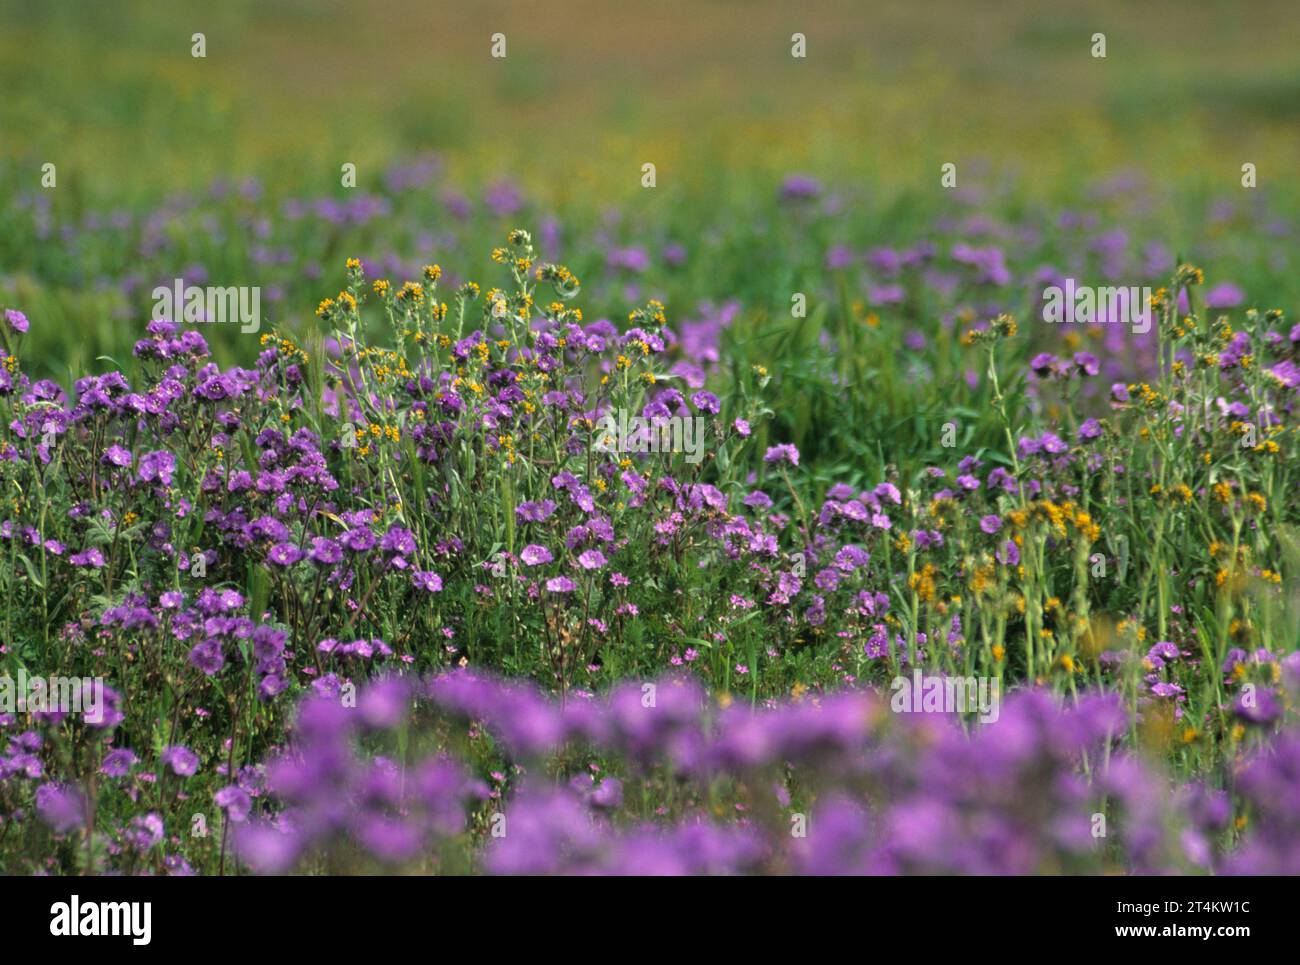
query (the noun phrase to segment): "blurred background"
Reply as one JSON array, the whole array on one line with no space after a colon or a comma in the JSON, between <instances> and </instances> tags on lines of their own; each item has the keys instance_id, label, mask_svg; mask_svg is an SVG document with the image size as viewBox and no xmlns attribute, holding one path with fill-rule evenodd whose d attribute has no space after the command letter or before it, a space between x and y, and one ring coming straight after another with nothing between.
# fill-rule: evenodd
<instances>
[{"instance_id":1,"label":"blurred background","mask_svg":"<svg viewBox=\"0 0 1300 965\"><path fill-rule=\"evenodd\" d=\"M226 0L211 2L5 0L0 5L0 149L7 160L28 166L57 158L72 193L132 201L242 173L329 190L343 158L371 170L404 155L436 151L469 177L495 168L559 199L620 190L645 159L655 159L665 179L713 188L731 170L837 169L884 183L930 178L939 161L978 154L1015 163L1035 181L1071 176L1088 167L1140 165L1164 174L1232 177L1247 154L1265 171L1294 171L1300 127L1300 20L1293 2L1000 3L813 0L797 4L744 0L647 0L639 3L501 0L438 3L425 0ZM507 58L490 57L491 35L507 36ZM190 36L205 33L207 58L192 58ZM1105 33L1108 57L1092 58L1090 37ZM807 57L791 57L791 34L807 36Z\"/></svg>"}]
</instances>

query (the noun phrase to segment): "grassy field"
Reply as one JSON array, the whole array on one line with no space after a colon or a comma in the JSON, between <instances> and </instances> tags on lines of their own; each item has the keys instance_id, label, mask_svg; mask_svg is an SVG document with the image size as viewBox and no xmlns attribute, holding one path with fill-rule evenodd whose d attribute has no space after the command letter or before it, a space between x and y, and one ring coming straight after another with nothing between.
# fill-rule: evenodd
<instances>
[{"instance_id":1,"label":"grassy field","mask_svg":"<svg viewBox=\"0 0 1300 965\"><path fill-rule=\"evenodd\" d=\"M430 4L0 2L0 551L4 673L100 680L109 696L100 721L0 706L0 871L821 872L1297 872L1294 707L1300 683L1299 325L1300 47L1287 3L1004 5L874 3ZM258 290L260 313L245 326L157 311L155 289L183 285ZM896 692L915 675L974 681L1006 698L914 720ZM1066 280L1097 291L1135 288L1092 324L1047 324L1044 305ZM671 446L624 436L627 416L676 420ZM810 812L821 835L793 843L784 829ZM528 831L495 843L502 813ZM1098 844L1097 814L1116 829Z\"/></svg>"}]
</instances>

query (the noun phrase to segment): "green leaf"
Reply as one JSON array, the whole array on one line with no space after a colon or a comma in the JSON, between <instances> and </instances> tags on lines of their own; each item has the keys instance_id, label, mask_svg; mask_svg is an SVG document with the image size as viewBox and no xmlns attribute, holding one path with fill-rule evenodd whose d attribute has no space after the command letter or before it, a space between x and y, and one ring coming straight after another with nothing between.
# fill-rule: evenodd
<instances>
[{"instance_id":1,"label":"green leaf","mask_svg":"<svg viewBox=\"0 0 1300 965\"><path fill-rule=\"evenodd\" d=\"M31 582L40 590L45 590L45 585L39 576L33 563L25 554L18 554L18 558L23 565Z\"/></svg>"}]
</instances>

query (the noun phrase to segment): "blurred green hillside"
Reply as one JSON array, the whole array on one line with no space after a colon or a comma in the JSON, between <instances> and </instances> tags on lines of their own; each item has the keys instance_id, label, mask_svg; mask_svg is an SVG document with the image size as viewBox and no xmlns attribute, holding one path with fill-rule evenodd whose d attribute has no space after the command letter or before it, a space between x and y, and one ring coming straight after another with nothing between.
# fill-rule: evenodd
<instances>
[{"instance_id":1,"label":"blurred green hillside","mask_svg":"<svg viewBox=\"0 0 1300 965\"><path fill-rule=\"evenodd\" d=\"M1168 177L1236 180L1243 159L1255 162L1265 177L1295 172L1300 154L1300 19L1292 2L974 4L967 2L809 2L796 5L744 0L670 0L633 4L563 0L555 3L296 0L193 2L5 0L0 5L0 148L8 179L36 178L40 163L55 162L68 195L130 203L170 189L255 173L296 190L329 189L345 160L367 171L401 156L436 151L451 159L453 176L471 181L507 171L559 203L588 199L604 204L635 188L641 163L654 160L662 178L711 192L751 173L804 168L891 184L933 180L939 162L979 156L1018 167L1031 182L1062 183L1092 169L1143 167ZM507 36L507 58L490 57L491 35ZM807 36L807 58L791 57L791 34ZM1091 57L1091 36L1106 34L1107 58ZM207 58L191 57L193 33L206 34Z\"/></svg>"}]
</instances>

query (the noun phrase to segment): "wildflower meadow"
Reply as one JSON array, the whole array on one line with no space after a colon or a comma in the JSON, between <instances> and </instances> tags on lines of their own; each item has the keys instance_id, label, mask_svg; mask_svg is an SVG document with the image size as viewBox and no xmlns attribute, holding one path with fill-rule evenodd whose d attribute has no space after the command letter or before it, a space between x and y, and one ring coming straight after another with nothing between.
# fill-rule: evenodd
<instances>
[{"instance_id":1,"label":"wildflower meadow","mask_svg":"<svg viewBox=\"0 0 1300 965\"><path fill-rule=\"evenodd\" d=\"M465 71L517 71L477 105L501 125L444 149L413 101L394 96L382 163L320 137L299 172L279 170L217 105L245 82L212 74L247 23L170 13L157 26L182 93L149 93L164 77L126 72L90 99L181 136L183 103L214 101L193 123L231 132L238 166L213 174L175 142L159 184L128 163L101 183L84 144L34 126L0 165L0 871L17 875L1263 875L1300 873L1300 206L1293 138L1267 117L1242 136L1255 153L1214 146L1191 174L1128 156L1068 163L1045 183L995 140L902 148L889 177L827 159L870 138L777 144L752 163L724 148L731 135L759 150L770 105L745 102L703 150L613 134L597 175L580 175L543 126L564 123L523 19L447 42ZM1063 39L1023 27L1009 43L1057 48L1079 74L1141 56L1141 39L1096 16ZM1141 118L1146 148L1207 144L1215 125L1126 99L1099 126ZM740 31L774 72L817 61L827 27L794 25ZM76 47L83 29L52 18L21 27ZM536 133L534 163L479 145ZM932 132L963 131L935 102L917 113ZM1116 67L1120 90L1140 89L1133 63ZM308 117L333 116L303 92Z\"/></svg>"}]
</instances>

